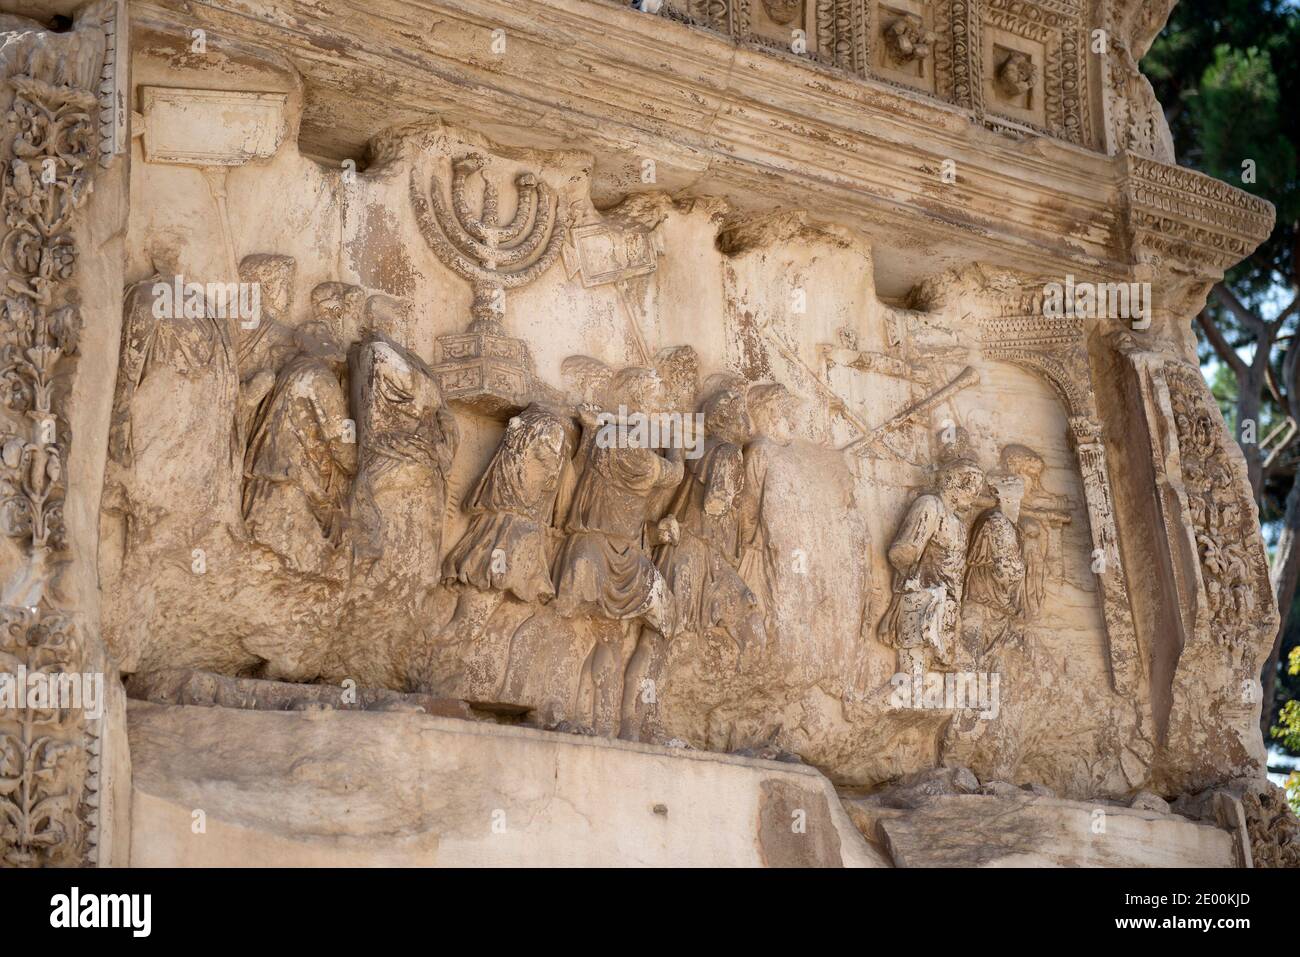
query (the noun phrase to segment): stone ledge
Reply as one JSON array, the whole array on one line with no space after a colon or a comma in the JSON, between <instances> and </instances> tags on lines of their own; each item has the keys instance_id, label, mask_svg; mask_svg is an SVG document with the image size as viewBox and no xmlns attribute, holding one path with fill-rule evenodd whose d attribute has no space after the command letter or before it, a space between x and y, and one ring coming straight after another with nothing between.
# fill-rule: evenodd
<instances>
[{"instance_id":1,"label":"stone ledge","mask_svg":"<svg viewBox=\"0 0 1300 957\"><path fill-rule=\"evenodd\" d=\"M1105 802L1078 802L1024 792L1023 798L977 794L933 796L914 810L882 807L871 799L847 798L843 802L855 824L901 867L1240 867L1244 862L1239 840L1232 831L1170 813L1128 808Z\"/></svg>"},{"instance_id":2,"label":"stone ledge","mask_svg":"<svg viewBox=\"0 0 1300 957\"><path fill-rule=\"evenodd\" d=\"M263 712L131 702L127 710L133 773L132 866L888 866L854 829L828 780L811 768L785 763L591 738L417 714L343 711ZM204 833L194 833L195 811L203 811Z\"/></svg>"}]
</instances>

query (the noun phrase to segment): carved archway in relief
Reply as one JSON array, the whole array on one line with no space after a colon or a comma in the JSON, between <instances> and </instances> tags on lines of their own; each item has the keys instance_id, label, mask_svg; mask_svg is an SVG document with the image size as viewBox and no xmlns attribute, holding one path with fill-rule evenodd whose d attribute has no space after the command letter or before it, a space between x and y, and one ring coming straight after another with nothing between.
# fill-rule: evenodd
<instances>
[{"instance_id":1,"label":"carved archway in relief","mask_svg":"<svg viewBox=\"0 0 1300 957\"><path fill-rule=\"evenodd\" d=\"M1054 318L1032 313L1022 315L1001 315L981 320L981 350L986 358L1014 364L1047 381L1061 399L1070 425L1071 439L1083 484L1093 548L1094 569L1098 578L1106 630L1112 688L1121 695L1134 692L1137 679L1138 655L1128 588L1120 553L1111 486L1087 356L1087 347L1082 320L1075 318Z\"/></svg>"}]
</instances>

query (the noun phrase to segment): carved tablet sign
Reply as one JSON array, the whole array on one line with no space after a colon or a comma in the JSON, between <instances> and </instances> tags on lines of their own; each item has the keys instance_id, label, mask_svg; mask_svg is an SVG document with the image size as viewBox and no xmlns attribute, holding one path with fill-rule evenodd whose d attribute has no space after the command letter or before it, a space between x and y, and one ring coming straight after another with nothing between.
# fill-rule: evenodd
<instances>
[{"instance_id":1,"label":"carved tablet sign","mask_svg":"<svg viewBox=\"0 0 1300 957\"><path fill-rule=\"evenodd\" d=\"M571 232L574 247L565 249L566 266L572 271L580 272L584 287L592 287L623 281L655 272L660 251L657 239L648 232L640 230L621 229L598 223L574 227Z\"/></svg>"},{"instance_id":2,"label":"carved tablet sign","mask_svg":"<svg viewBox=\"0 0 1300 957\"><path fill-rule=\"evenodd\" d=\"M145 154L149 162L209 166L238 166L253 159L273 156L285 133L284 110L286 95L279 93L254 93L234 91L144 87L142 91Z\"/></svg>"}]
</instances>

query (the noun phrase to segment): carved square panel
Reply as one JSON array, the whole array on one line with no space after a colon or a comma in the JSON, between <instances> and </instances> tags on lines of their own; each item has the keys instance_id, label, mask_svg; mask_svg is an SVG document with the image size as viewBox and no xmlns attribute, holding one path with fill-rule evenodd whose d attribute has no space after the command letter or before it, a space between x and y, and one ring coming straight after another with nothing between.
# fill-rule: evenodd
<instances>
[{"instance_id":1,"label":"carved square panel","mask_svg":"<svg viewBox=\"0 0 1300 957\"><path fill-rule=\"evenodd\" d=\"M736 0L735 10L736 22L735 35L776 49L815 57L818 52L818 33L813 0Z\"/></svg>"},{"instance_id":2,"label":"carved square panel","mask_svg":"<svg viewBox=\"0 0 1300 957\"><path fill-rule=\"evenodd\" d=\"M935 60L938 39L935 28L935 12L933 6L920 0L877 0L872 9L871 61L873 73L877 76L931 93L935 93Z\"/></svg>"},{"instance_id":3,"label":"carved square panel","mask_svg":"<svg viewBox=\"0 0 1300 957\"><path fill-rule=\"evenodd\" d=\"M1068 141L1086 145L1091 139L1087 105L1087 53L1085 7L1075 0L1038 0L1032 4L1023 0L982 0L978 27L980 34L977 63L981 80L972 87L978 98L976 108L995 128L1000 117Z\"/></svg>"},{"instance_id":4,"label":"carved square panel","mask_svg":"<svg viewBox=\"0 0 1300 957\"><path fill-rule=\"evenodd\" d=\"M985 111L1002 115L1039 128L1047 127L1044 90L1044 65L1048 51L1043 43L1015 35L986 24L982 32L983 87L982 92Z\"/></svg>"},{"instance_id":5,"label":"carved square panel","mask_svg":"<svg viewBox=\"0 0 1300 957\"><path fill-rule=\"evenodd\" d=\"M936 16L935 93L973 111L979 120L991 128L1017 132L1035 131L1082 145L1091 145L1093 138L1087 95L1088 70L1086 7L1081 0L939 0Z\"/></svg>"},{"instance_id":6,"label":"carved square panel","mask_svg":"<svg viewBox=\"0 0 1300 957\"><path fill-rule=\"evenodd\" d=\"M253 159L271 156L278 148L287 130L285 115L286 94L145 86L141 88L143 119L143 147L148 162L208 166L226 166L241 165Z\"/></svg>"}]
</instances>

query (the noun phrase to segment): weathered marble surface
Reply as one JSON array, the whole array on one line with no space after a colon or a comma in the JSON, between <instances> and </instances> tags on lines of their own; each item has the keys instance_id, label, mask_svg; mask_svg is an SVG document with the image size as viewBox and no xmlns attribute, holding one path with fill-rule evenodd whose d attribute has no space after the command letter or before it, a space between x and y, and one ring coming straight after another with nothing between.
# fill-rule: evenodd
<instances>
[{"instance_id":1,"label":"weathered marble surface","mask_svg":"<svg viewBox=\"0 0 1300 957\"><path fill-rule=\"evenodd\" d=\"M995 781L974 793L942 793L906 800L845 797L844 806L863 834L899 867L1197 867L1224 868L1250 866L1249 838L1244 830L1171 813L1169 807L1125 807L1112 802L1082 802L1065 800Z\"/></svg>"},{"instance_id":2,"label":"weathered marble surface","mask_svg":"<svg viewBox=\"0 0 1300 957\"><path fill-rule=\"evenodd\" d=\"M887 860L860 837L825 778L811 769L789 764L459 721L423 715L337 711L276 713L168 706L133 701L129 710L134 773L132 866L887 866ZM196 833L194 810L203 810L203 831Z\"/></svg>"},{"instance_id":3,"label":"weathered marble surface","mask_svg":"<svg viewBox=\"0 0 1300 957\"><path fill-rule=\"evenodd\" d=\"M1278 620L1241 458L1196 367L1190 322L1211 283L1272 229L1269 204L1173 164L1162 113L1134 65L1169 12L1167 3L906 3L906 12L866 0L670 2L657 17L601 0L374 2L338 18L309 0L31 3L0 19L5 211L0 542L4 658L104 673L111 703L103 718L26 708L0 716L6 864L108 863L182 852L177 808L147 732L175 721L167 749L201 732L189 707L135 705L142 759L132 771L120 674L144 697L209 704L204 718L230 727L221 760L258 750L263 726L328 753L419 725L403 714L236 714L237 708L343 705L344 688L367 689L373 703L529 722L539 753L585 746L603 782L633 750L547 732L801 759L835 785L869 791L943 766L1081 801L1175 800L1238 801L1260 861L1293 863L1292 822L1263 788L1257 674ZM1054 316L1047 290L1073 283L1150 285L1143 316ZM1154 860L1214 858L1192 831L1135 823ZM768 859L825 864L857 847L838 823L813 845L771 844ZM741 792L763 830L787 812L802 779ZM226 813L258 818L282 781L249 779ZM405 797L374 791L361 832L409 812ZM605 829L590 829L602 860L638 858ZM715 862L750 860L745 828L726 836ZM892 823L900 856L915 857L919 820ZM1107 32L1107 58L1093 62L1083 42L1098 25ZM129 793L152 831L125 831ZM653 758L667 779L690 764ZM261 854L254 827L238 854ZM960 681L975 701L944 700Z\"/></svg>"}]
</instances>

